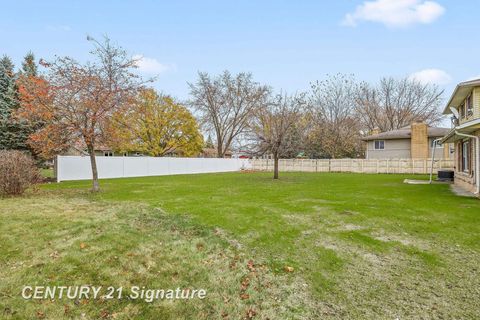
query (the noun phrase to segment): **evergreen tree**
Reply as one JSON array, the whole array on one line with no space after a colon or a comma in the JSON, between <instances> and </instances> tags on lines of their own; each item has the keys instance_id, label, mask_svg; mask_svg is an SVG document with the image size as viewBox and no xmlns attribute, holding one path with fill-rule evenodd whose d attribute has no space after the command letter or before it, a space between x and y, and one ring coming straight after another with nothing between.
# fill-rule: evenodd
<instances>
[{"instance_id":1,"label":"evergreen tree","mask_svg":"<svg viewBox=\"0 0 480 320\"><path fill-rule=\"evenodd\" d=\"M15 85L14 66L10 58L4 55L0 60L0 121L4 122L10 117L10 113L12 108L16 102L15 96Z\"/></svg>"},{"instance_id":2,"label":"evergreen tree","mask_svg":"<svg viewBox=\"0 0 480 320\"><path fill-rule=\"evenodd\" d=\"M23 121L19 121L13 117L13 113L19 106L18 93L18 89L16 85L16 76L14 70L14 66L10 58L4 55L0 60L0 149L11 149L28 150L26 142L31 131L27 122Z\"/></svg>"},{"instance_id":3,"label":"evergreen tree","mask_svg":"<svg viewBox=\"0 0 480 320\"><path fill-rule=\"evenodd\" d=\"M35 58L34 53L30 52L24 57L24 61L22 63L22 67L20 71L21 74L26 76L30 76L37 77L38 73L37 66L35 62Z\"/></svg>"}]
</instances>

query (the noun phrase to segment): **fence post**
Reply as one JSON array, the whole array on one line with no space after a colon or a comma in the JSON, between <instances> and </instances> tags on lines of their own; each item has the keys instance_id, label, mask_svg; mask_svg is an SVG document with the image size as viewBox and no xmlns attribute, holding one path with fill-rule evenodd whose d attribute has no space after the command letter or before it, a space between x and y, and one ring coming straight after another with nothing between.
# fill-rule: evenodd
<instances>
[{"instance_id":1,"label":"fence post","mask_svg":"<svg viewBox=\"0 0 480 320\"><path fill-rule=\"evenodd\" d=\"M57 155L54 159L54 176L56 180L57 183L61 181L59 181L59 174L58 176L59 169L58 171L59 163L59 155Z\"/></svg>"}]
</instances>

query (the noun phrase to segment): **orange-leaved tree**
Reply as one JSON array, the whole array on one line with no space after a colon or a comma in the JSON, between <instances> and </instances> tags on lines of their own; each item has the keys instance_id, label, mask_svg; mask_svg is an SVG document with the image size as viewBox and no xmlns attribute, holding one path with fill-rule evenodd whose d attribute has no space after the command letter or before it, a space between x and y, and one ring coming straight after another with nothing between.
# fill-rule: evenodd
<instances>
[{"instance_id":1,"label":"orange-leaved tree","mask_svg":"<svg viewBox=\"0 0 480 320\"><path fill-rule=\"evenodd\" d=\"M99 191L98 174L95 155L95 150L97 146L105 141L105 130L112 115L127 107L142 86L141 80L133 71L137 64L136 60L131 58L123 48L114 45L107 37L101 42L89 37L87 39L95 44L91 54L94 58L91 62L81 63L70 57L58 57L52 62L41 61L41 65L46 68L45 74L41 77L23 79L20 88L21 107L19 111L20 116L33 121L40 121L44 124L40 129L30 136L30 144L39 154L45 157L53 156L71 146L77 145L84 146L90 158L93 184L93 191Z\"/></svg>"}]
</instances>

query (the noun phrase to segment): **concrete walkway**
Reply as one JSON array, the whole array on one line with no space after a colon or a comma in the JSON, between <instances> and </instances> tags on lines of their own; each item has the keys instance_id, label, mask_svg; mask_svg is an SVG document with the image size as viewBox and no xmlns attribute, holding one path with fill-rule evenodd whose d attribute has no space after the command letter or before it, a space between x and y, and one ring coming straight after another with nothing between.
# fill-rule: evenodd
<instances>
[{"instance_id":1,"label":"concrete walkway","mask_svg":"<svg viewBox=\"0 0 480 320\"><path fill-rule=\"evenodd\" d=\"M460 196L466 197L470 197L474 198L476 197L475 194L468 191L462 188L457 185L453 184L451 184L450 187L451 191L457 195Z\"/></svg>"}]
</instances>

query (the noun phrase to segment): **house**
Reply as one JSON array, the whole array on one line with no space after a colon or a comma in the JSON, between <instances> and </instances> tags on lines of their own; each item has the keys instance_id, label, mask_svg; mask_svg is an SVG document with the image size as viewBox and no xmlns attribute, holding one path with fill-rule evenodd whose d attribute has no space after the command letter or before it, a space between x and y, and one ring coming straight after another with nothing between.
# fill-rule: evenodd
<instances>
[{"instance_id":1,"label":"house","mask_svg":"<svg viewBox=\"0 0 480 320\"><path fill-rule=\"evenodd\" d=\"M453 143L455 148L455 183L461 187L478 195L480 190L480 90L480 79L464 82L457 85L450 99L445 107L444 114L448 115L452 115L452 121L454 124L454 128L446 134L442 141L445 143Z\"/></svg>"},{"instance_id":2,"label":"house","mask_svg":"<svg viewBox=\"0 0 480 320\"><path fill-rule=\"evenodd\" d=\"M366 142L366 159L426 159L431 158L435 140L440 139L451 130L447 128L432 127L420 122L416 122L408 126L395 130L383 132L375 131L370 135L361 139ZM453 147L448 144L442 144L436 143L434 153L436 159L449 159L453 157Z\"/></svg>"},{"instance_id":3,"label":"house","mask_svg":"<svg viewBox=\"0 0 480 320\"><path fill-rule=\"evenodd\" d=\"M98 156L141 156L141 154L137 152L116 152L112 150L112 148L102 144L98 144L95 148L95 155ZM85 144L79 141L80 142L75 143L71 146L66 151L62 153L62 155L73 156L84 156L88 155Z\"/></svg>"},{"instance_id":4,"label":"house","mask_svg":"<svg viewBox=\"0 0 480 320\"><path fill-rule=\"evenodd\" d=\"M216 148L205 147L205 148L201 149L203 150L199 153L198 157L205 158L216 158L218 157L218 153ZM228 150L224 152L224 158L232 158L232 151Z\"/></svg>"}]
</instances>

